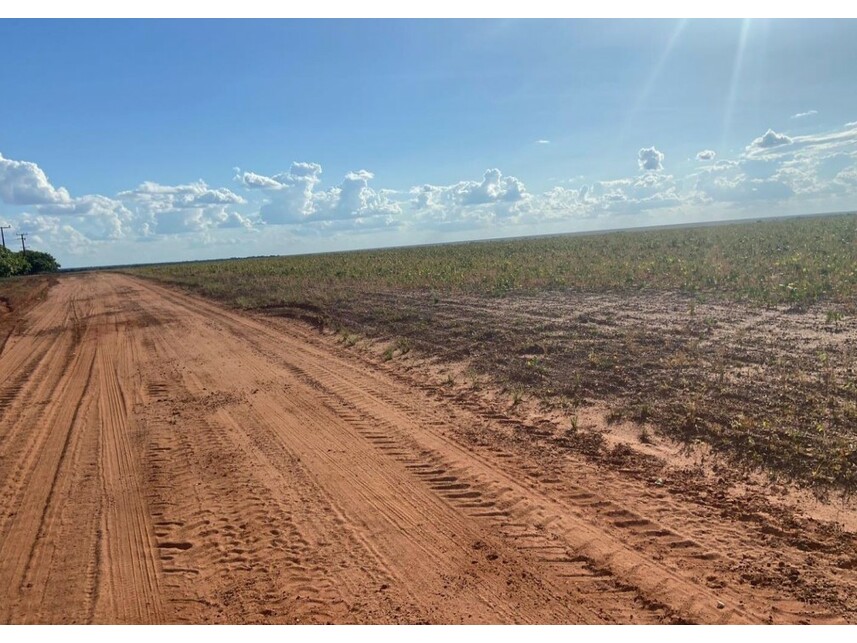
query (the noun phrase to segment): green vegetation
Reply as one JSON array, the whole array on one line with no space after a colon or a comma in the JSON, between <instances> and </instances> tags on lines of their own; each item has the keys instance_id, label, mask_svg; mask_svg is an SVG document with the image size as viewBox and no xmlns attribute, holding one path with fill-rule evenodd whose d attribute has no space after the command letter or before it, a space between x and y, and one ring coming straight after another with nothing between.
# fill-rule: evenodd
<instances>
[{"instance_id":1,"label":"green vegetation","mask_svg":"<svg viewBox=\"0 0 857 643\"><path fill-rule=\"evenodd\" d=\"M766 304L790 303L801 307L823 299L853 308L857 299L857 214L676 229L620 232L579 236L563 236L313 255L175 264L140 268L139 273L192 288L204 294L248 308L299 303L325 303L369 291L412 290L500 295L516 292L572 289L586 291L634 291L655 289L717 295Z\"/></svg>"},{"instance_id":2,"label":"green vegetation","mask_svg":"<svg viewBox=\"0 0 857 643\"><path fill-rule=\"evenodd\" d=\"M47 253L29 250L22 252L13 252L5 248L0 247L0 278L21 275L56 272L60 266L52 255Z\"/></svg>"}]
</instances>

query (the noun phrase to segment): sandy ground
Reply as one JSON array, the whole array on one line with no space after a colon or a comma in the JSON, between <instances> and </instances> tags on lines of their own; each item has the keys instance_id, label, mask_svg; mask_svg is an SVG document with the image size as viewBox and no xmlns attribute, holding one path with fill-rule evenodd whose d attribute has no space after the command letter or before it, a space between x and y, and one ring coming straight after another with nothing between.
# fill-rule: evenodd
<instances>
[{"instance_id":1,"label":"sandy ground","mask_svg":"<svg viewBox=\"0 0 857 643\"><path fill-rule=\"evenodd\" d=\"M391 365L375 364L300 323L249 316L127 276L95 273L65 277L16 320L0 354L0 621L7 623L280 623L415 622L448 623L855 622L856 618L857 557L852 536L827 523L748 513L750 503L687 483L687 494L673 484L653 484L567 453L534 448L549 431Z\"/></svg>"}]
</instances>

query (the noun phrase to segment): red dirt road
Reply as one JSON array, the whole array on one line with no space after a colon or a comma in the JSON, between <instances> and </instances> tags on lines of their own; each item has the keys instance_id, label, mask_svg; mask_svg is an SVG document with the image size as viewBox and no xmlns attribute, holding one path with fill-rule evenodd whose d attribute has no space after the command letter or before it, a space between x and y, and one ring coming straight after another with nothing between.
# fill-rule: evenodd
<instances>
[{"instance_id":1,"label":"red dirt road","mask_svg":"<svg viewBox=\"0 0 857 643\"><path fill-rule=\"evenodd\" d=\"M0 352L0 623L273 623L418 622L447 623L854 622L856 608L843 588L855 587L855 566L827 567L823 541L816 540L814 564L801 548L775 547L758 533L759 525L622 478L569 457L547 463L502 436L514 422L464 399L456 400L364 361L299 323L250 317L128 276L98 273L63 277L45 299L24 313ZM750 581L738 560L766 567L787 565L832 591L815 602L800 592L803 586Z\"/></svg>"}]
</instances>

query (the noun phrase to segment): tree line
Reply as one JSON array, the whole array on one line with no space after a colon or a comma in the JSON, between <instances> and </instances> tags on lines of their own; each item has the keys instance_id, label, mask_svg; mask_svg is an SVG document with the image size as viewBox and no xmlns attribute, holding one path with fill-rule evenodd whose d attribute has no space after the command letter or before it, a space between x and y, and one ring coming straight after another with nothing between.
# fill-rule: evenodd
<instances>
[{"instance_id":1,"label":"tree line","mask_svg":"<svg viewBox=\"0 0 857 643\"><path fill-rule=\"evenodd\" d=\"M30 250L15 252L0 246L0 278L4 277L51 272L56 272L61 266L53 256L45 252Z\"/></svg>"}]
</instances>

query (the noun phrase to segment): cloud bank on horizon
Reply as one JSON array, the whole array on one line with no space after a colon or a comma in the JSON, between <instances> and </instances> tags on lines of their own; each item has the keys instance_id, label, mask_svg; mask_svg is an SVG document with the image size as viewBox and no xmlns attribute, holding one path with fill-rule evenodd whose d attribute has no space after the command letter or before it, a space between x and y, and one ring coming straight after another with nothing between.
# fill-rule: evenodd
<instances>
[{"instance_id":1,"label":"cloud bank on horizon","mask_svg":"<svg viewBox=\"0 0 857 643\"><path fill-rule=\"evenodd\" d=\"M66 266L150 261L149 242L160 241L181 254L166 258L174 260L229 254L251 255L297 252L306 238L325 239L327 248L401 244L414 240L477 238L709 220L847 209L857 207L857 123L851 122L833 130L794 134L769 129L748 143L741 154L725 159L716 150L704 149L685 164L685 171L671 174L669 153L653 145L636 151L638 172L605 180L568 179L539 192L529 190L524 179L489 167L480 178L466 178L448 185L416 184L406 191L378 187L372 170L355 169L325 188L321 164L294 160L285 171L269 175L236 167L232 186L211 187L202 179L178 185L164 185L145 180L135 187L110 195L94 194L74 195L67 188L53 184L45 170L32 160L9 159L0 154L0 200L5 206L7 223L30 234L31 244L54 252Z\"/></svg>"}]
</instances>

